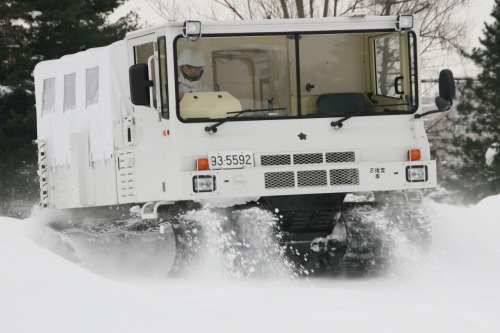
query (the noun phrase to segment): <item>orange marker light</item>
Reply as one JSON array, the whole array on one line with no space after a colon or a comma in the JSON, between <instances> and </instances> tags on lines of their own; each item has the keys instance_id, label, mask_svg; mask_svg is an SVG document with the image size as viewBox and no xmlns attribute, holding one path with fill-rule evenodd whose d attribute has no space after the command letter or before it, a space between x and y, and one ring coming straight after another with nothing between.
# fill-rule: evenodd
<instances>
[{"instance_id":1,"label":"orange marker light","mask_svg":"<svg viewBox=\"0 0 500 333\"><path fill-rule=\"evenodd\" d=\"M162 133L163 136L169 136L169 130L163 130Z\"/></svg>"},{"instance_id":2,"label":"orange marker light","mask_svg":"<svg viewBox=\"0 0 500 333\"><path fill-rule=\"evenodd\" d=\"M421 158L421 153L420 149L412 149L408 150L408 157L409 161L419 161Z\"/></svg>"},{"instance_id":3,"label":"orange marker light","mask_svg":"<svg viewBox=\"0 0 500 333\"><path fill-rule=\"evenodd\" d=\"M208 158L198 158L196 162L196 170L209 170L209 163Z\"/></svg>"}]
</instances>

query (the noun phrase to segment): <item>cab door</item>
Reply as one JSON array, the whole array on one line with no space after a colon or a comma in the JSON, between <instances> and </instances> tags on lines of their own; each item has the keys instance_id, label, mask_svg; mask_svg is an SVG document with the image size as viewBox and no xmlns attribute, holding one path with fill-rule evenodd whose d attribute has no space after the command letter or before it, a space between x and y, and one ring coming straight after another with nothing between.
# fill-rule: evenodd
<instances>
[{"instance_id":1,"label":"cab door","mask_svg":"<svg viewBox=\"0 0 500 333\"><path fill-rule=\"evenodd\" d=\"M129 78L132 92L134 83L143 86L149 97L145 99L138 105L131 104L131 114L125 115L124 128L127 140L127 152L130 157L124 165L134 173L136 202L158 201L164 199L163 165L162 133L164 125L162 121L162 104L162 92L166 97L166 91L162 91L161 86L162 77L159 70L159 38L155 32L150 34L134 38L128 40ZM138 77L133 75L133 68L137 69L137 67L144 68L142 82L138 82Z\"/></svg>"}]
</instances>

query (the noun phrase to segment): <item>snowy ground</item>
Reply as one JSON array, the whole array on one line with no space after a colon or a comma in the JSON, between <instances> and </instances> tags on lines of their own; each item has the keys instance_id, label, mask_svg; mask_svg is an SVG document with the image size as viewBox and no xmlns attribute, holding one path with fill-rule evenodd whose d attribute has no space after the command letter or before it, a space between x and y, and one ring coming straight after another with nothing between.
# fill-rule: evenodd
<instances>
[{"instance_id":1,"label":"snowy ground","mask_svg":"<svg viewBox=\"0 0 500 333\"><path fill-rule=\"evenodd\" d=\"M40 222L35 218L22 220L0 217L0 332L8 333L21 332L121 332L367 332L500 332L500 195L487 198L474 207L465 208L428 202L425 206L433 218L434 240L429 254L417 253L402 246L394 251L396 266L382 276L363 278L300 279L279 276L263 279L237 279L213 275L203 268L186 278L160 278L148 273L116 277L109 274L99 275L54 254L40 244Z\"/></svg>"}]
</instances>

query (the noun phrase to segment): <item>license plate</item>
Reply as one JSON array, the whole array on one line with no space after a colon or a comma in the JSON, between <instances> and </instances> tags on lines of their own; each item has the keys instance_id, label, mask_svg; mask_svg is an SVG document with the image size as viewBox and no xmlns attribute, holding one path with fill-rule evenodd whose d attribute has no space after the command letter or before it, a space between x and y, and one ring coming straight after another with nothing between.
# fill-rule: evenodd
<instances>
[{"instance_id":1,"label":"license plate","mask_svg":"<svg viewBox=\"0 0 500 333\"><path fill-rule=\"evenodd\" d=\"M232 169L249 167L253 167L254 165L253 153L250 151L224 151L220 152L208 152L209 163L210 169Z\"/></svg>"}]
</instances>

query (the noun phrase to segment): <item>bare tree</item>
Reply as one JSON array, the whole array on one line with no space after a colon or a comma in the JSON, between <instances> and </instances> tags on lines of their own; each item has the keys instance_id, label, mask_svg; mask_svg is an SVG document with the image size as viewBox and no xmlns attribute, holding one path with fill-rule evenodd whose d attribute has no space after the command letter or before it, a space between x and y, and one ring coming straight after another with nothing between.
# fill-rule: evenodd
<instances>
[{"instance_id":1,"label":"bare tree","mask_svg":"<svg viewBox=\"0 0 500 333\"><path fill-rule=\"evenodd\" d=\"M281 0L277 1L273 0L208 0L204 1L198 0L146 0L146 3L160 15L169 21L183 19L187 17L203 19L261 19L284 18L295 18L339 16L351 11L356 10L360 4L366 2L366 0Z\"/></svg>"},{"instance_id":2,"label":"bare tree","mask_svg":"<svg viewBox=\"0 0 500 333\"><path fill-rule=\"evenodd\" d=\"M168 21L172 21L190 19L195 19L212 20L220 15L217 10L220 12L220 5L216 0L204 1L202 7L198 2L189 0L145 0L146 4L158 13L162 17ZM237 8L232 9L226 8L229 10L225 10L223 18L228 19L246 19L245 17L237 15ZM230 2L228 2L229 6Z\"/></svg>"},{"instance_id":3,"label":"bare tree","mask_svg":"<svg viewBox=\"0 0 500 333\"><path fill-rule=\"evenodd\" d=\"M319 0L207 0L203 1L189 0L146 0L146 2L162 16L169 20L192 18L196 17L202 19L254 19L293 18L341 16L351 12L360 11L370 14L381 15L416 14L421 18L421 35L422 39L421 52L426 53L436 50L451 49L461 49L468 24L465 19L459 20L459 12L464 10L473 0Z\"/></svg>"}]
</instances>

